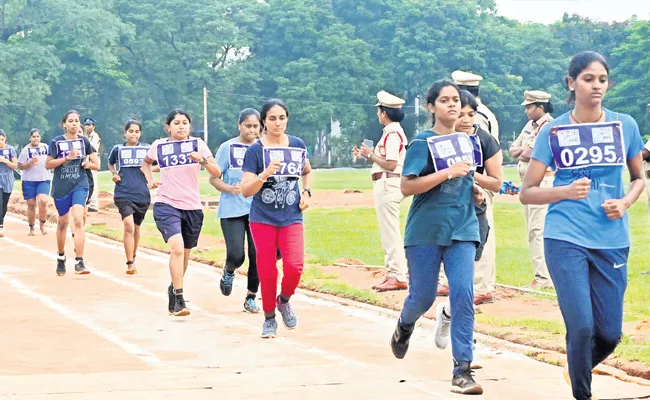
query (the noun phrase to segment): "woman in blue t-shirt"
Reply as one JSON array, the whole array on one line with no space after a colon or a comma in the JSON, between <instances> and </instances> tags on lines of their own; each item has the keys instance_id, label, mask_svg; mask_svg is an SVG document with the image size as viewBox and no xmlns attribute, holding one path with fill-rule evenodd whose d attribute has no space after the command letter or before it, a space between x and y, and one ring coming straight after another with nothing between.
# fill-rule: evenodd
<instances>
[{"instance_id":1,"label":"woman in blue t-shirt","mask_svg":"<svg viewBox=\"0 0 650 400\"><path fill-rule=\"evenodd\" d=\"M14 178L14 170L18 167L18 163L16 151L14 147L7 144L7 136L4 130L0 129L0 237L4 237L4 218L5 218L10 197L13 190Z\"/></svg>"},{"instance_id":2,"label":"woman in blue t-shirt","mask_svg":"<svg viewBox=\"0 0 650 400\"><path fill-rule=\"evenodd\" d=\"M249 146L255 143L260 134L261 121L259 112L251 108L246 108L240 112L238 125L239 135L221 144L216 153L215 158L223 174L221 178L211 177L210 184L222 193L220 199L217 213L226 245L226 260L220 285L220 289L223 295L228 297L231 293L236 270L243 264L246 256L244 244L247 240L249 265L247 273L248 283L247 287L248 291L244 303L244 309L249 312L257 314L260 310L255 300L259 285L255 247L250 228L249 216L252 198L245 198L242 194L242 169L245 153Z\"/></svg>"},{"instance_id":3,"label":"woman in blue t-shirt","mask_svg":"<svg viewBox=\"0 0 650 400\"><path fill-rule=\"evenodd\" d=\"M261 122L267 134L247 149L243 163L242 194L246 197L253 197L249 218L252 236L256 247L258 272L260 279L265 320L263 324L262 338L276 337L277 331L277 324L275 320L275 308L281 313L284 325L289 329L294 329L297 325L297 319L289 301L301 279L304 263L304 236L302 212L308 207L311 196L311 168L304 141L296 137L288 135L286 131L289 115L288 109L282 101L275 99L266 101L261 110ZM283 275L280 294L276 299L278 271L276 264L277 248L280 248L283 259ZM302 178L303 190L299 189L299 179Z\"/></svg>"},{"instance_id":4,"label":"woman in blue t-shirt","mask_svg":"<svg viewBox=\"0 0 650 400\"><path fill-rule=\"evenodd\" d=\"M140 228L151 203L151 197L145 176L141 169L142 162L149 148L148 144L140 142L142 124L134 119L127 122L124 129L124 135L126 140L123 144L114 146L109 155L108 169L112 173L115 184L114 196L114 202L121 216L124 226L123 241L125 250L127 270L126 274L132 275L137 274L137 269L134 263L140 238ZM152 170L157 172L158 168Z\"/></svg>"},{"instance_id":5,"label":"woman in blue t-shirt","mask_svg":"<svg viewBox=\"0 0 650 400\"><path fill-rule=\"evenodd\" d=\"M568 365L565 375L576 399L591 399L591 370L614 351L622 336L624 294L627 286L627 266L630 243L627 209L636 201L643 190L641 151L643 147L637 124L629 115L617 113L604 108L602 102L609 87L609 68L603 56L594 52L581 52L571 59L566 83L570 91L570 102L575 104L575 109L544 125L534 146L530 164L522 185L520 199L523 204L549 204L544 230L544 243L547 265L558 295L558 301L567 329L566 341ZM557 168L553 188L541 188L540 184L549 166ZM621 175L626 165L632 182L626 195Z\"/></svg>"},{"instance_id":6,"label":"woman in blue t-shirt","mask_svg":"<svg viewBox=\"0 0 650 400\"><path fill-rule=\"evenodd\" d=\"M455 127L461 108L460 91L457 85L447 80L439 80L432 85L427 95L427 106L433 117L434 127L417 135L408 147L402 174L401 189L404 196L415 195L407 219L405 233L405 248L409 274L409 294L406 299L391 341L392 353L401 360L405 355L417 320L430 309L436 298L439 269L443 261L450 288L450 301L453 312L451 318L451 338L454 361L452 392L466 394L479 394L483 392L482 387L474 381L471 371L474 320L473 293L474 262L477 245L480 241L478 221L475 210L475 201L481 204L483 200L481 189L474 185L474 161L473 146L465 133L457 133Z\"/></svg>"},{"instance_id":7,"label":"woman in blue t-shirt","mask_svg":"<svg viewBox=\"0 0 650 400\"><path fill-rule=\"evenodd\" d=\"M48 145L41 142L41 135L39 130L35 128L29 131L30 143L23 148L18 158L20 168L22 172L21 178L23 195L24 199L27 203L28 208L27 212L29 228L29 236L35 236L34 228L36 216L36 209L38 204L38 210L40 225L40 230L43 236L47 233L45 227L47 216L47 207L49 200L49 195L51 188L51 176L50 172L46 167L46 157L48 153Z\"/></svg>"},{"instance_id":8,"label":"woman in blue t-shirt","mask_svg":"<svg viewBox=\"0 0 650 400\"><path fill-rule=\"evenodd\" d=\"M75 247L75 274L89 274L83 259L85 239L84 215L86 202L89 190L89 184L85 170L90 169L99 170L99 160L95 151L87 138L81 135L80 114L76 111L70 110L62 118L63 135L56 136L50 143L49 152L46 163L46 168L55 170L52 182L52 193L57 211L59 215L56 232L58 252L56 273L60 276L65 275L66 271L65 242L66 238L66 233L71 213L73 218L73 231Z\"/></svg>"}]
</instances>

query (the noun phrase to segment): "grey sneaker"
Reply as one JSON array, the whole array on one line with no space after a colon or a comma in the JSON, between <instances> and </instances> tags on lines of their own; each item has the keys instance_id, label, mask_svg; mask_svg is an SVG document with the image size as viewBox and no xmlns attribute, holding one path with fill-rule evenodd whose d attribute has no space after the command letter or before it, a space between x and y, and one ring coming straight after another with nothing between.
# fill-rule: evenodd
<instances>
[{"instance_id":1,"label":"grey sneaker","mask_svg":"<svg viewBox=\"0 0 650 400\"><path fill-rule=\"evenodd\" d=\"M66 257L64 256L58 256L57 254L57 265L56 272L58 276L62 276L66 274Z\"/></svg>"},{"instance_id":2,"label":"grey sneaker","mask_svg":"<svg viewBox=\"0 0 650 400\"><path fill-rule=\"evenodd\" d=\"M222 293L224 296L228 296L232 293L233 283L235 276L234 272L233 274L229 273L224 269L222 277L220 283L220 289Z\"/></svg>"},{"instance_id":3,"label":"grey sneaker","mask_svg":"<svg viewBox=\"0 0 650 400\"><path fill-rule=\"evenodd\" d=\"M283 322L287 329L294 329L297 325L297 318L289 302L283 304L280 300L279 295L276 301L277 310L281 313Z\"/></svg>"},{"instance_id":4,"label":"grey sneaker","mask_svg":"<svg viewBox=\"0 0 650 400\"><path fill-rule=\"evenodd\" d=\"M266 319L263 324L263 328L261 337L264 338L273 338L277 336L277 326L278 328L277 322L273 319Z\"/></svg>"},{"instance_id":5,"label":"grey sneaker","mask_svg":"<svg viewBox=\"0 0 650 400\"><path fill-rule=\"evenodd\" d=\"M247 298L244 303L244 307L245 311L252 313L259 313L260 309L257 305L255 299L249 298Z\"/></svg>"},{"instance_id":6,"label":"grey sneaker","mask_svg":"<svg viewBox=\"0 0 650 400\"><path fill-rule=\"evenodd\" d=\"M436 308L436 321L435 338L435 342L436 346L440 349L445 349L449 345L450 337L450 318L445 315L443 311L444 309L445 303L439 303Z\"/></svg>"},{"instance_id":7,"label":"grey sneaker","mask_svg":"<svg viewBox=\"0 0 650 400\"><path fill-rule=\"evenodd\" d=\"M451 392L462 394L483 394L482 386L475 382L473 377L473 373L468 362L462 362L463 366L462 372L458 373L453 376Z\"/></svg>"},{"instance_id":8,"label":"grey sneaker","mask_svg":"<svg viewBox=\"0 0 650 400\"><path fill-rule=\"evenodd\" d=\"M90 271L87 270L85 264L83 260L78 260L75 265L75 274L83 275L88 274L90 274Z\"/></svg>"}]
</instances>

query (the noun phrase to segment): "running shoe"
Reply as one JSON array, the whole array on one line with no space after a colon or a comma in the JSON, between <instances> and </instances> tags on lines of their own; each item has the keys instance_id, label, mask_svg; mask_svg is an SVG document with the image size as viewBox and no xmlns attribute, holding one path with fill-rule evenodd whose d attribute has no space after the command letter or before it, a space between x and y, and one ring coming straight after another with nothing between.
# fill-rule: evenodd
<instances>
[{"instance_id":1,"label":"running shoe","mask_svg":"<svg viewBox=\"0 0 650 400\"><path fill-rule=\"evenodd\" d=\"M173 312L174 316L186 316L190 314L190 310L186 308L185 301L183 297L183 294L177 294L173 297L175 297L174 302L174 307Z\"/></svg>"},{"instance_id":2,"label":"running shoe","mask_svg":"<svg viewBox=\"0 0 650 400\"><path fill-rule=\"evenodd\" d=\"M233 283L235 276L234 272L233 274L228 272L224 269L220 283L220 289L222 293L225 297L230 295L232 291Z\"/></svg>"},{"instance_id":3,"label":"running shoe","mask_svg":"<svg viewBox=\"0 0 650 400\"><path fill-rule=\"evenodd\" d=\"M65 256L57 256L57 266L56 271L57 275L62 276L66 274L66 260Z\"/></svg>"},{"instance_id":4,"label":"running shoe","mask_svg":"<svg viewBox=\"0 0 650 400\"><path fill-rule=\"evenodd\" d=\"M451 391L455 393L464 394L482 394L483 392L482 386L475 382L473 375L473 372L470 367L470 363L466 362L461 362L460 364L463 368L461 372L453 376L452 382L452 386ZM456 365L460 365L455 362L454 363Z\"/></svg>"},{"instance_id":5,"label":"running shoe","mask_svg":"<svg viewBox=\"0 0 650 400\"><path fill-rule=\"evenodd\" d=\"M245 311L252 313L259 313L260 309L257 305L255 299L251 298L247 298L244 303L244 307Z\"/></svg>"},{"instance_id":6,"label":"running shoe","mask_svg":"<svg viewBox=\"0 0 650 400\"><path fill-rule=\"evenodd\" d=\"M297 325L297 318L289 302L285 303L281 303L279 295L276 302L277 309L281 313L282 317L283 323L287 329L294 329Z\"/></svg>"},{"instance_id":7,"label":"running shoe","mask_svg":"<svg viewBox=\"0 0 650 400\"><path fill-rule=\"evenodd\" d=\"M90 273L89 269L88 271L83 260L78 260L75 265L75 274L83 275L87 274L91 274Z\"/></svg>"},{"instance_id":8,"label":"running shoe","mask_svg":"<svg viewBox=\"0 0 650 400\"><path fill-rule=\"evenodd\" d=\"M436 321L435 338L435 342L436 346L440 349L445 349L449 345L450 337L450 318L445 315L444 310L445 303L442 302L437 305L436 310Z\"/></svg>"},{"instance_id":9,"label":"running shoe","mask_svg":"<svg viewBox=\"0 0 650 400\"><path fill-rule=\"evenodd\" d=\"M278 326L276 321L274 320L276 319L265 319L261 336L263 338L273 338L277 336L277 330Z\"/></svg>"}]
</instances>

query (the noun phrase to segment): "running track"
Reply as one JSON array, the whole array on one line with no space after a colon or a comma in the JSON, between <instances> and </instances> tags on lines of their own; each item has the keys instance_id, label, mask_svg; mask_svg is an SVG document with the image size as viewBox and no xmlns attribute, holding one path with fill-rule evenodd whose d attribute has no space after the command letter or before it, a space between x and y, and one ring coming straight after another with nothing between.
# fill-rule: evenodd
<instances>
[{"instance_id":1,"label":"running track","mask_svg":"<svg viewBox=\"0 0 650 400\"><path fill-rule=\"evenodd\" d=\"M463 397L449 392L452 360L450 352L435 349L432 331L424 326L416 329L409 353L403 361L393 357L388 344L395 322L395 318L365 307L348 306L299 294L292 301L300 321L296 331L288 331L280 324L277 339L265 340L259 338L263 316L242 313L245 281L239 278L230 297L223 297L218 288L220 270L191 262L185 282L185 290L192 314L185 318L170 317L167 312L166 288L170 282L166 255L142 250L138 256L138 276L126 276L121 246L89 236L86 247L86 258L92 275L74 276L72 242L68 241L68 274L62 278L55 275L55 242L54 231L45 236L28 237L26 224L9 215L5 227L6 238L0 239L0 284L4 309L0 334L0 399L216 399L458 399ZM475 376L484 388L483 399L571 399L560 368L507 352L496 353L481 346L479 352L485 365ZM609 377L595 376L594 389L601 399L638 398L650 394L650 388L622 382Z\"/></svg>"}]
</instances>

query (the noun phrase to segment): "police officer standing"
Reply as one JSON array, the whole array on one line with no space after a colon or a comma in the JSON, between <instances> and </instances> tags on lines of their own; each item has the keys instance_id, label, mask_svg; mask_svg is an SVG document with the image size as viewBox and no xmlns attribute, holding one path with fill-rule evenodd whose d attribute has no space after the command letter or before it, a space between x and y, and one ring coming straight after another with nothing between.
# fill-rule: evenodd
<instances>
[{"instance_id":1,"label":"police officer standing","mask_svg":"<svg viewBox=\"0 0 650 400\"><path fill-rule=\"evenodd\" d=\"M86 118L84 122L85 134L89 140L91 145L98 154L98 159L101 160L102 142L100 135L95 131L96 121L92 118ZM98 211L99 205L98 180L98 171L92 169L92 183L91 194L88 200L88 210L92 212Z\"/></svg>"},{"instance_id":2,"label":"police officer standing","mask_svg":"<svg viewBox=\"0 0 650 400\"><path fill-rule=\"evenodd\" d=\"M403 198L400 187L402 167L405 159L407 139L400 122L404 119L404 113L402 107L405 101L384 91L380 91L377 95L377 115L380 123L385 126L383 130L383 135L375 147L364 142L359 150L355 145L352 152L356 158L364 158L373 163L371 173L375 206L378 220L387 274L384 280L380 284L373 286L374 290L382 292L386 291L407 289L407 267L403 242L400 225L400 205Z\"/></svg>"},{"instance_id":3,"label":"police officer standing","mask_svg":"<svg viewBox=\"0 0 650 400\"><path fill-rule=\"evenodd\" d=\"M550 113L554 110L550 101L551 95L542 91L525 91L523 105L529 120L519 136L512 144L509 150L511 156L519 159L518 168L519 175L522 181L526 173L537 135L545 123L554 120ZM527 224L529 244L532 258L535 278L528 287L532 289L548 288L553 286L545 261L543 232L548 205L523 205ZM553 183L553 171L549 168L540 186L541 188L552 187Z\"/></svg>"},{"instance_id":4,"label":"police officer standing","mask_svg":"<svg viewBox=\"0 0 650 400\"><path fill-rule=\"evenodd\" d=\"M478 105L476 121L482 129L488 132L499 142L499 125L495 116L492 112L486 105L482 103L480 96L479 89L480 82L484 79L482 76L468 72L458 70L451 73L452 80L459 86L461 90L466 90L473 94L477 101Z\"/></svg>"}]
</instances>

